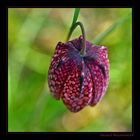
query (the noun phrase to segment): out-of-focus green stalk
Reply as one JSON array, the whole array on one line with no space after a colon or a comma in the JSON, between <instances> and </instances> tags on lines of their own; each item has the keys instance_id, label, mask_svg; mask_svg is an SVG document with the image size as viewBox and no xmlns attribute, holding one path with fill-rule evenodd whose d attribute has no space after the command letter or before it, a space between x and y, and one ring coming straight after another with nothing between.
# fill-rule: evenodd
<instances>
[{"instance_id":1,"label":"out-of-focus green stalk","mask_svg":"<svg viewBox=\"0 0 140 140\"><path fill-rule=\"evenodd\" d=\"M129 14L122 18L112 25L105 31L97 36L94 40L93 43L95 44L99 44L102 40L103 42L103 39L109 35L109 34L122 25L130 18L130 12Z\"/></svg>"},{"instance_id":2,"label":"out-of-focus green stalk","mask_svg":"<svg viewBox=\"0 0 140 140\"><path fill-rule=\"evenodd\" d=\"M40 12L39 10L39 12L35 9L33 9L29 14L26 19L22 26L21 27L20 31L17 34L17 38L12 50L10 54L9 55L8 63L9 63L11 70L12 73L15 72L14 68L15 66L15 64L19 63L19 64L16 69L16 72L15 83L16 81L15 85L14 92L16 92L18 86L21 73L25 64L27 55L30 53L31 49L30 47L34 41L37 35L40 30L41 26L42 27L47 15L48 15L50 10L49 10L43 14L41 13L44 11Z\"/></svg>"}]
</instances>

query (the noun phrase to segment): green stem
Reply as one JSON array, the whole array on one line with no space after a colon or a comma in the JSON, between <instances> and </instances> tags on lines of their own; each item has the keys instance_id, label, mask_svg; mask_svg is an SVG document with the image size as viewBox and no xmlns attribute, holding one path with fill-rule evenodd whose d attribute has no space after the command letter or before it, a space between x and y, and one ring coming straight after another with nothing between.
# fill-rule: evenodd
<instances>
[{"instance_id":1,"label":"green stem","mask_svg":"<svg viewBox=\"0 0 140 140\"><path fill-rule=\"evenodd\" d=\"M80 52L81 55L85 55L86 47L86 37L84 27L82 23L80 22L76 22L70 29L70 31L67 38L66 42L69 40L73 32L78 25L80 26L82 33L83 38L82 41L82 48Z\"/></svg>"}]
</instances>

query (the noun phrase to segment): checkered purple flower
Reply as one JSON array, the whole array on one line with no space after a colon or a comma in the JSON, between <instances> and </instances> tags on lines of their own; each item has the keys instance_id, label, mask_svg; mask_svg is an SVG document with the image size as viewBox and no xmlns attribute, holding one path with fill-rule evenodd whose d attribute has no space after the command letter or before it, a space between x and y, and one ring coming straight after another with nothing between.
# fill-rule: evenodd
<instances>
[{"instance_id":1,"label":"checkered purple flower","mask_svg":"<svg viewBox=\"0 0 140 140\"><path fill-rule=\"evenodd\" d=\"M83 57L80 53L81 48L82 50L82 42L83 38L81 35L80 37L71 41L64 43L59 42L56 47L56 49L52 59L48 74L49 75L48 82L50 90L55 99L58 100L61 98L68 109L72 112L77 112L84 108L84 107L88 105L93 106L97 104L102 98L105 94L108 86L109 80L109 68L108 51L106 47L102 46L98 46L94 45L88 41L86 41L86 51L84 56Z\"/></svg>"}]
</instances>

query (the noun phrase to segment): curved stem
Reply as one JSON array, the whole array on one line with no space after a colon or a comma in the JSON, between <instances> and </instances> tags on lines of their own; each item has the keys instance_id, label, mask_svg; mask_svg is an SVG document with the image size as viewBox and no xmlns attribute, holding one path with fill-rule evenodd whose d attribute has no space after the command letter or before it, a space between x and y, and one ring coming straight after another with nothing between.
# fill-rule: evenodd
<instances>
[{"instance_id":1,"label":"curved stem","mask_svg":"<svg viewBox=\"0 0 140 140\"><path fill-rule=\"evenodd\" d=\"M75 28L79 25L81 29L83 37L82 42L82 48L80 52L81 55L85 55L86 45L86 37L84 27L82 23L80 22L76 22L70 29L70 31L67 38L66 42L69 40Z\"/></svg>"}]
</instances>

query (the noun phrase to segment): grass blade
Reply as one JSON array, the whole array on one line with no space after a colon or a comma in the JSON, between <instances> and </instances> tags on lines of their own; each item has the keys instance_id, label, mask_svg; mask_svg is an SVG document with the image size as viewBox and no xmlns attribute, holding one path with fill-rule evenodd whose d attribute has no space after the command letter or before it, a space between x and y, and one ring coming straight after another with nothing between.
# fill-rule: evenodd
<instances>
[{"instance_id":1,"label":"grass blade","mask_svg":"<svg viewBox=\"0 0 140 140\"><path fill-rule=\"evenodd\" d=\"M130 15L130 12L128 15L122 18L111 26L104 32L100 34L95 38L93 42L94 44L98 44L102 41L103 41L104 38L116 29L122 25L129 19Z\"/></svg>"},{"instance_id":2,"label":"grass blade","mask_svg":"<svg viewBox=\"0 0 140 140\"><path fill-rule=\"evenodd\" d=\"M66 42L68 41L72 33L72 30L74 29L72 29L78 18L80 10L80 8L75 8L75 11L74 12L72 24L67 37Z\"/></svg>"},{"instance_id":3,"label":"grass blade","mask_svg":"<svg viewBox=\"0 0 140 140\"><path fill-rule=\"evenodd\" d=\"M75 8L74 14L73 17L73 21L71 27L75 24L78 18L80 10L80 8Z\"/></svg>"}]
</instances>

